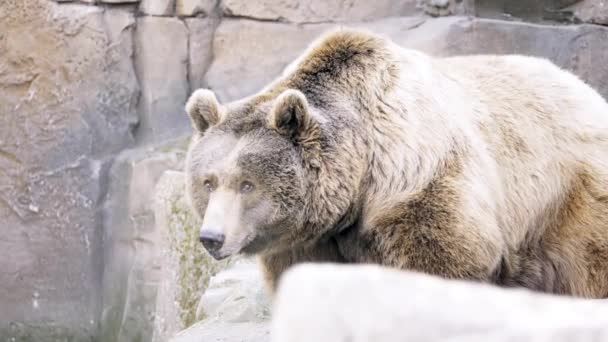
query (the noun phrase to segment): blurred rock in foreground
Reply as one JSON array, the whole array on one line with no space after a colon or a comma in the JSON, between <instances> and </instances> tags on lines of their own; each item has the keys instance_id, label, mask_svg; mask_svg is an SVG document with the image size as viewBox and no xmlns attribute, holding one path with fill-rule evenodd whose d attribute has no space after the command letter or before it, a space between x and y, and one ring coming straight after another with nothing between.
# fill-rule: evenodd
<instances>
[{"instance_id":1,"label":"blurred rock in foreground","mask_svg":"<svg viewBox=\"0 0 608 342\"><path fill-rule=\"evenodd\" d=\"M270 301L263 283L261 273L257 264L251 260L238 260L229 269L222 271L210 279L209 286L203 295L198 309L197 318L203 320L175 336L170 342L238 342L242 341L253 342L269 342L269 329L268 322L270 315Z\"/></svg>"},{"instance_id":2,"label":"blurred rock in foreground","mask_svg":"<svg viewBox=\"0 0 608 342\"><path fill-rule=\"evenodd\" d=\"M545 295L523 290L503 289L487 285L447 280L420 274L390 270L376 266L337 266L308 264L295 267L285 275L279 289L273 314L271 333L273 342L334 342L339 341L362 342L397 341L494 341L608 341L608 304L600 300L587 300Z\"/></svg>"}]
</instances>

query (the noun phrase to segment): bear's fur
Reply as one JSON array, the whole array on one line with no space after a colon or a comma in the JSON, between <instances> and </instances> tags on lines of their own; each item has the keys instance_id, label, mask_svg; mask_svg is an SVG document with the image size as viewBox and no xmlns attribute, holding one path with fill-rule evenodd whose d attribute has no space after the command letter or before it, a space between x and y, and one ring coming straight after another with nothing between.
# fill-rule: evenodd
<instances>
[{"instance_id":1,"label":"bear's fur","mask_svg":"<svg viewBox=\"0 0 608 342\"><path fill-rule=\"evenodd\" d=\"M321 37L275 81L257 94L222 107L209 90L197 90L186 105L196 131L187 157L188 189L194 210L204 218L203 228L222 233L227 242L213 255L219 258L239 252L259 255L272 288L283 271L295 263L306 261L373 263L452 278L470 279L555 293L597 298L608 296L608 103L595 91L568 72L543 59L520 56L472 56L436 58L397 46L387 39L362 31L340 30ZM238 183L251 178L256 190Z\"/></svg>"}]
</instances>

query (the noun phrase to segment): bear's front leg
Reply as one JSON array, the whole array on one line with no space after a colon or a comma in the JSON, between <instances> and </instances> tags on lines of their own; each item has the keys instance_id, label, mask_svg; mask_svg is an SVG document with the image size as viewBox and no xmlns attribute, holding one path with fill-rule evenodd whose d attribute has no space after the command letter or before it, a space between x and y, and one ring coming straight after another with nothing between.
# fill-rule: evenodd
<instances>
[{"instance_id":1,"label":"bear's front leg","mask_svg":"<svg viewBox=\"0 0 608 342\"><path fill-rule=\"evenodd\" d=\"M343 263L344 259L339 252L335 239L328 239L330 240L320 241L311 246L303 247L294 247L280 252L269 254L260 254L259 259L264 275L266 283L271 293L275 291L282 273L292 266L298 263L309 262L326 262Z\"/></svg>"},{"instance_id":2,"label":"bear's front leg","mask_svg":"<svg viewBox=\"0 0 608 342\"><path fill-rule=\"evenodd\" d=\"M345 233L338 241L342 253L348 261L363 263L374 263L406 270L412 270L454 279L468 279L484 281L494 281L500 269L504 248L503 238L492 214L487 210L488 206L483 197L472 193L467 193L467 189L476 188L472 186L464 188L460 185L456 186L452 179L444 178L432 182L421 191L393 203L384 201L377 207L368 208L367 213L358 226Z\"/></svg>"}]
</instances>

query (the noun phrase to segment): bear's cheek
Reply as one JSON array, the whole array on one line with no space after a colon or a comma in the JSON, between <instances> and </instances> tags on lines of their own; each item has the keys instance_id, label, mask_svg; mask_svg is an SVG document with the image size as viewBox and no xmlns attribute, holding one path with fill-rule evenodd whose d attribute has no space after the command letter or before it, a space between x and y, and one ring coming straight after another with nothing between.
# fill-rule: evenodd
<instances>
[{"instance_id":1,"label":"bear's cheek","mask_svg":"<svg viewBox=\"0 0 608 342\"><path fill-rule=\"evenodd\" d=\"M263 231L271 224L278 212L276 204L266 196L260 195L246 199L243 204L244 212L244 224L251 227L256 231Z\"/></svg>"}]
</instances>

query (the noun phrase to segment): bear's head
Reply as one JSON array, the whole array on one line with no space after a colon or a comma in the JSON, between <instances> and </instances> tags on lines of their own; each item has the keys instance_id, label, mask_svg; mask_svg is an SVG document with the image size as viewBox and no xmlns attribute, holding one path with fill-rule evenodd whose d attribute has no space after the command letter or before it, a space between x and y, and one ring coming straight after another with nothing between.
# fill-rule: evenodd
<instances>
[{"instance_id":1,"label":"bear's head","mask_svg":"<svg viewBox=\"0 0 608 342\"><path fill-rule=\"evenodd\" d=\"M186 164L188 198L193 209L203 219L200 234L201 241L210 254L218 260L237 253L254 254L287 245L281 241L286 240L305 224L306 194L312 178L308 176L319 164L319 140L317 135L320 130L304 95L299 90L287 89L276 96L259 97L222 106L210 90L199 89L189 98L186 109L195 131L188 153Z\"/></svg>"}]
</instances>

